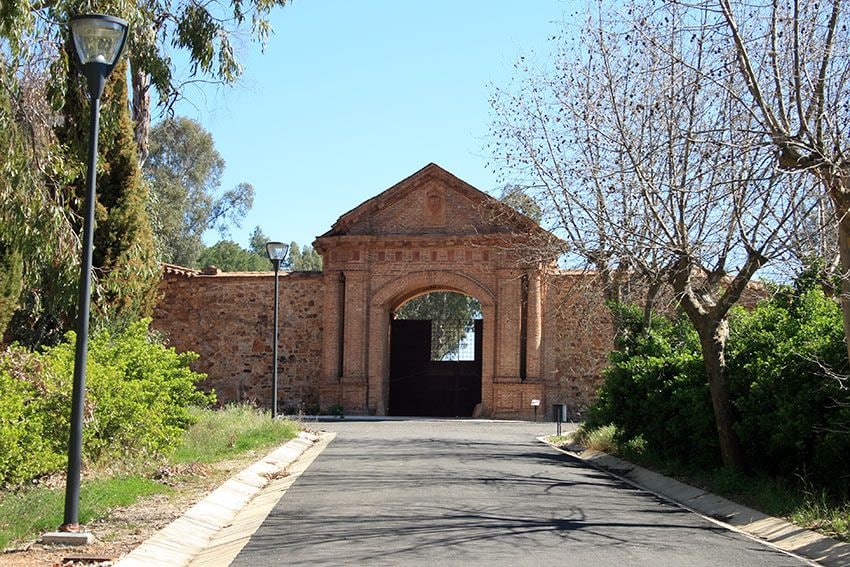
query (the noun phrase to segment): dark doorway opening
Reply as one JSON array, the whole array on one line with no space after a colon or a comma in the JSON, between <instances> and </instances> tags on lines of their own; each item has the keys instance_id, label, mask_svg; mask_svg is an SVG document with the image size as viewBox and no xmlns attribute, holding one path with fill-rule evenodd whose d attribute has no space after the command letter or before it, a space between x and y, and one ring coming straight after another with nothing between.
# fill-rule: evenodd
<instances>
[{"instance_id":1,"label":"dark doorway opening","mask_svg":"<svg viewBox=\"0 0 850 567\"><path fill-rule=\"evenodd\" d=\"M464 335L458 348L449 353L440 345L435 344L435 337L444 336L445 321L395 319L391 320L389 414L397 416L471 417L475 406L481 402L482 342L482 319L463 322ZM468 346L466 355L457 356L458 349ZM440 327L435 334L435 324Z\"/></svg>"}]
</instances>

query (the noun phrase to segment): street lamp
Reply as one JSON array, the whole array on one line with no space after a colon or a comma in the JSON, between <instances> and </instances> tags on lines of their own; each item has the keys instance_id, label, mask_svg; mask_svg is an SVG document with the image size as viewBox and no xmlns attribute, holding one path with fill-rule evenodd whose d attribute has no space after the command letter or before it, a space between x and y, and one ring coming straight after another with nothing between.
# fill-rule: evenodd
<instances>
[{"instance_id":1,"label":"street lamp","mask_svg":"<svg viewBox=\"0 0 850 567\"><path fill-rule=\"evenodd\" d=\"M279 289L279 269L287 254L289 246L280 242L266 242L266 249L268 257L272 262L274 266L275 275L274 286L274 317L273 350L273 370L272 393L272 406L271 410L273 419L277 417L278 393L278 333L279 311L278 303Z\"/></svg>"},{"instance_id":2,"label":"street lamp","mask_svg":"<svg viewBox=\"0 0 850 567\"><path fill-rule=\"evenodd\" d=\"M61 532L79 532L79 501L86 364L90 306L91 276L95 199L95 188L100 100L106 81L123 49L127 37L128 25L126 21L108 15L92 14L73 17L70 22L73 43L86 77L91 101L90 135L88 157L87 188L85 206L78 305L76 349L73 380L72 403L64 515L63 525L59 528Z\"/></svg>"}]
</instances>

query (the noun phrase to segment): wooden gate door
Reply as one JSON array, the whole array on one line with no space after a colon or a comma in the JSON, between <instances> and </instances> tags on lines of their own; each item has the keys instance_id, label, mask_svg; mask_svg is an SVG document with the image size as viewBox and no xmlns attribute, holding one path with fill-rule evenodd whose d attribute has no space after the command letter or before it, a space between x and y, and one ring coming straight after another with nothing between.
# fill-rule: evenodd
<instances>
[{"instance_id":1,"label":"wooden gate door","mask_svg":"<svg viewBox=\"0 0 850 567\"><path fill-rule=\"evenodd\" d=\"M431 320L392 320L391 325L389 414L399 416L470 417L475 407L481 400L481 322L476 320L475 331L475 361L431 361Z\"/></svg>"}]
</instances>

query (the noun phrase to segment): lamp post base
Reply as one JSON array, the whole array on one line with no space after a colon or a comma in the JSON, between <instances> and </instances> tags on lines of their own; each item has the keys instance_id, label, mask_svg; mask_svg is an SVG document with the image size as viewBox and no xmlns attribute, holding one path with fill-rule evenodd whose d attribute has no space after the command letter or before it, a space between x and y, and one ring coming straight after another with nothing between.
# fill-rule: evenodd
<instances>
[{"instance_id":1,"label":"lamp post base","mask_svg":"<svg viewBox=\"0 0 850 567\"><path fill-rule=\"evenodd\" d=\"M59 531L45 533L41 539L42 544L51 545L59 545L76 546L89 545L95 541L94 535L88 532L80 532L77 524L77 531L61 531L65 526L60 527Z\"/></svg>"}]
</instances>

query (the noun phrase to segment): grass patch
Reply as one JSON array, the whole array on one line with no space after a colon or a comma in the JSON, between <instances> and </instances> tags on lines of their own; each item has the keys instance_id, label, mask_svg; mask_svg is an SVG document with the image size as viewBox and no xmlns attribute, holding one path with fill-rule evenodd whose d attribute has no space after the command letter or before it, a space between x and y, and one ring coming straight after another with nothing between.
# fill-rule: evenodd
<instances>
[{"instance_id":1,"label":"grass patch","mask_svg":"<svg viewBox=\"0 0 850 567\"><path fill-rule=\"evenodd\" d=\"M129 506L145 496L158 493L173 493L177 490L151 478L160 465L194 463L212 464L240 457L250 457L252 453L267 450L296 436L299 430L298 423L286 420L271 420L268 414L250 406L240 405L218 410L191 408L190 413L197 422L185 432L182 442L170 458L156 463L138 464L134 470L125 463L101 462L97 470L91 471L93 478L85 480L81 486L79 523L84 524L107 517L112 509ZM54 530L63 522L64 486L57 488L31 486L12 491L0 491L0 550L8 548L11 544L36 538L43 533Z\"/></svg>"},{"instance_id":2,"label":"grass patch","mask_svg":"<svg viewBox=\"0 0 850 567\"><path fill-rule=\"evenodd\" d=\"M0 492L0 549L5 549L14 541L31 538L34 534L55 530L62 522L64 506L64 488L35 487L14 492ZM143 496L158 493L168 492L170 488L147 478L136 476L128 476L88 480L81 483L79 519L82 524L106 516L113 508L127 506Z\"/></svg>"},{"instance_id":3,"label":"grass patch","mask_svg":"<svg viewBox=\"0 0 850 567\"><path fill-rule=\"evenodd\" d=\"M576 433L575 440L587 448L605 452L698 487L774 516L782 517L795 524L846 542L850 541L850 502L830 496L826 491L814 489L798 479L771 478L763 475L751 476L729 468L722 468L714 470L695 470L686 464L666 461L649 453L641 439L633 440L624 445L616 440L616 428L612 425L587 431L583 426Z\"/></svg>"},{"instance_id":4,"label":"grass patch","mask_svg":"<svg viewBox=\"0 0 850 567\"><path fill-rule=\"evenodd\" d=\"M567 434L565 435L552 435L545 437L546 441L560 448L566 448L569 444L573 442L573 434Z\"/></svg>"},{"instance_id":5,"label":"grass patch","mask_svg":"<svg viewBox=\"0 0 850 567\"><path fill-rule=\"evenodd\" d=\"M850 503L846 502L838 505L832 503L824 492L808 494L805 501L791 512L789 518L796 524L809 526L813 529L827 533L836 538L845 541L850 541Z\"/></svg>"},{"instance_id":6,"label":"grass patch","mask_svg":"<svg viewBox=\"0 0 850 567\"><path fill-rule=\"evenodd\" d=\"M617 429L612 425L603 427L587 431L584 430L578 433L578 437L587 449L601 452L612 453L618 448L614 438Z\"/></svg>"},{"instance_id":7,"label":"grass patch","mask_svg":"<svg viewBox=\"0 0 850 567\"><path fill-rule=\"evenodd\" d=\"M236 405L214 412L198 409L192 410L192 416L198 421L185 433L183 441L171 457L172 463L187 463L191 462L210 463L227 459L249 451L268 449L296 436L299 430L298 424L288 420L271 420L268 413L247 405Z\"/></svg>"}]
</instances>

